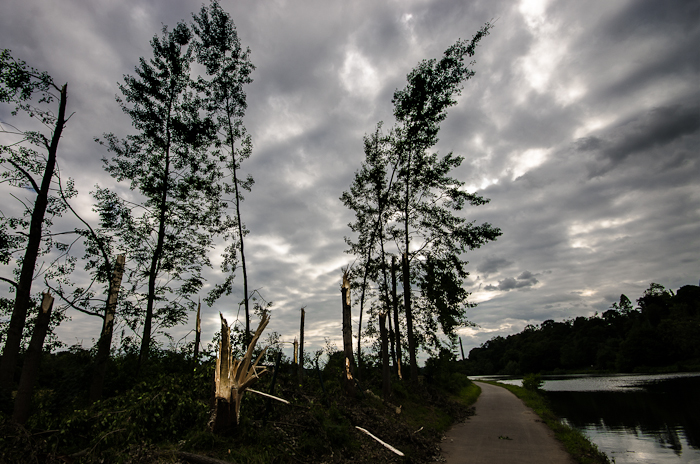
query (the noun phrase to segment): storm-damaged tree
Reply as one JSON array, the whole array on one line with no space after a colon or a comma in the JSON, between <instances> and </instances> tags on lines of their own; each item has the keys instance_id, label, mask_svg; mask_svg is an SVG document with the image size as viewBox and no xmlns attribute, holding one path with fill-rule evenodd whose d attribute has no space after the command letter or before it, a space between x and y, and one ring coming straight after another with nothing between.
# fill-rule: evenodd
<instances>
[{"instance_id":1,"label":"storm-damaged tree","mask_svg":"<svg viewBox=\"0 0 700 464\"><path fill-rule=\"evenodd\" d=\"M413 315L415 309L421 314L426 334L435 333L434 315L445 333L449 335L463 322L467 293L460 286L467 273L461 255L470 249L476 248L500 235L500 230L487 223L476 225L457 214L468 203L475 207L489 201L474 193L468 193L463 188L464 183L449 176L450 171L460 165L463 159L450 153L444 156L428 152L437 142L440 123L447 117L447 109L456 104L456 96L460 95L463 82L474 75L465 62L465 56L472 57L480 40L489 33L491 26L488 22L469 40L459 40L445 51L440 60L424 60L407 75L408 84L404 89L395 91L392 101L397 122L393 139L395 154L399 159L398 182L403 187L396 207L399 213L400 233L396 237L402 257L403 291L411 375L412 381L417 381L418 371L416 360L417 343ZM414 307L411 300L413 279L418 279L421 295L420 304Z\"/></svg>"},{"instance_id":2,"label":"storm-damaged tree","mask_svg":"<svg viewBox=\"0 0 700 464\"><path fill-rule=\"evenodd\" d=\"M358 256L362 261L362 265L354 270L353 277L362 279L358 289L360 306L359 313L357 350L358 366L361 361L362 322L365 302L370 293L369 282L379 282L379 295L385 310L393 307L389 294L389 279L387 269L387 254L385 250L385 243L388 237L387 226L392 204L389 197L396 194L395 190L396 160L389 149L391 135L382 134L382 123L380 122L373 133L364 137L365 160L355 175L349 191L344 192L340 198L344 205L355 212L355 221L348 225L358 235L355 240L345 236L345 241L351 247L347 252Z\"/></svg>"},{"instance_id":3,"label":"storm-damaged tree","mask_svg":"<svg viewBox=\"0 0 700 464\"><path fill-rule=\"evenodd\" d=\"M468 293L461 286L467 275L462 254L498 237L501 231L487 223L479 225L467 221L460 213L466 204L477 206L489 201L478 195L464 191L463 182L451 177L450 172L464 160L450 153L443 157L428 151L437 143L440 124L447 116L447 109L455 104L463 82L474 75L463 59L473 56L477 44L489 32L491 25L487 23L470 41L460 40L446 50L440 60L424 60L407 76L408 86L393 93L394 113L397 122L387 140L389 148L383 148L383 162L372 158L377 154L366 150L366 162L357 175L350 192L341 198L347 206L356 212L357 222L350 225L359 237L356 243L349 241L352 253L362 256L369 276L378 284L385 308L390 303L387 256L384 244L389 238L396 243L395 253L402 258L403 301L412 380L417 381L416 351L419 345L427 348L439 346L438 327L450 338L454 338L456 328L467 323L465 315ZM418 284L419 294L412 304L413 283ZM372 274L370 262L375 262L376 273Z\"/></svg>"},{"instance_id":4,"label":"storm-damaged tree","mask_svg":"<svg viewBox=\"0 0 700 464\"><path fill-rule=\"evenodd\" d=\"M223 294L230 295L239 255L243 281L243 302L245 313L245 325L244 348L250 343L250 298L244 247L244 238L248 232L241 218L242 190L250 191L254 181L251 175L242 180L240 171L242 162L250 156L252 149L251 137L247 134L242 120L247 107L246 96L243 86L252 82L251 72L255 69L249 58L250 50L242 48L233 20L221 7L217 1L212 1L208 7L203 5L198 15L193 15L193 27L196 37L195 47L197 62L205 67L208 80L200 78L199 83L207 93L208 110L212 112L217 133L216 144L217 155L221 156L230 174L230 180L223 183L225 195L232 195L235 208L235 217L231 218L227 216L224 223L226 240L229 244L223 255L222 270L228 274L224 283L215 286L207 301L210 305Z\"/></svg>"},{"instance_id":5,"label":"storm-damaged tree","mask_svg":"<svg viewBox=\"0 0 700 464\"><path fill-rule=\"evenodd\" d=\"M7 391L12 385L28 312L31 305L31 290L38 258L48 253L56 246L62 247L53 241L50 229L54 217L60 216L65 209L64 203L52 193L56 177L58 145L66 123L67 83L59 87L47 73L39 71L12 57L9 50L3 50L0 54L0 102L14 106L11 112L13 117L21 113L37 121L47 129L46 133L39 130L22 130L5 121L0 121L0 135L3 141L0 147L1 181L22 190L22 195L11 195L20 202L24 210L22 217L12 217L3 213L0 219L0 264L7 266L16 259L15 280L5 277L0 278L4 282L10 285L15 294L0 367L0 390ZM49 106L55 102L59 103L56 114ZM71 185L65 193L69 196L76 194ZM34 196L33 200L22 196Z\"/></svg>"},{"instance_id":6,"label":"storm-damaged tree","mask_svg":"<svg viewBox=\"0 0 700 464\"><path fill-rule=\"evenodd\" d=\"M138 192L135 201L122 199L114 192L99 188L95 194L102 227L120 241L120 247L129 252L130 264L127 274L127 291L123 307L124 315L134 331L143 322L139 359L140 366L148 359L153 331L159 327L171 327L186 319L186 311L196 305L190 298L202 288L202 267L211 265L207 253L212 246L213 236L220 231L223 204L221 194L219 160L210 156L209 149L215 136L215 126L207 112L206 103L191 75L190 66L194 59L191 29L182 21L171 31L164 25L161 36L152 38L153 59L141 58L134 75L124 75L124 83L119 86L123 98L116 98L138 132L121 140L113 134L106 134L100 143L105 143L114 157L104 160L106 169L116 180L129 182L130 189Z\"/></svg>"},{"instance_id":7,"label":"storm-damaged tree","mask_svg":"<svg viewBox=\"0 0 700 464\"><path fill-rule=\"evenodd\" d=\"M83 261L85 270L92 277L87 285L76 287L70 278L70 273L73 269L77 258L71 254L72 244L67 247L44 274L44 284L65 302L64 308L71 308L87 315L102 318L102 328L97 344L97 351L95 357L93 376L90 389L90 401L94 402L101 397L110 352L118 299L120 292L125 263L125 254L116 255L114 248L114 237L104 230L94 227L89 223L72 207L61 182L60 173L57 173L58 177L57 185L59 196L68 210L82 223L83 227L76 227L73 232L83 238L84 252ZM105 299L100 298L99 294L105 294ZM95 289L102 284L104 289Z\"/></svg>"}]
</instances>

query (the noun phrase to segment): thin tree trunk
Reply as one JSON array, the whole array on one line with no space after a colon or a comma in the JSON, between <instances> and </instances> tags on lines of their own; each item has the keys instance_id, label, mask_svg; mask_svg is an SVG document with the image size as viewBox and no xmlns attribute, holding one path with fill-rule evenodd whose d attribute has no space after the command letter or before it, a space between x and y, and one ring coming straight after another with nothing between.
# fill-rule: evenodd
<instances>
[{"instance_id":1,"label":"thin tree trunk","mask_svg":"<svg viewBox=\"0 0 700 464\"><path fill-rule=\"evenodd\" d=\"M392 265L391 269L392 275L392 297L393 309L396 351L396 372L399 379L402 379L401 365L402 359L401 338L399 321L398 310L397 283L397 279L396 272L397 268L395 255L392 258Z\"/></svg>"},{"instance_id":2,"label":"thin tree trunk","mask_svg":"<svg viewBox=\"0 0 700 464\"><path fill-rule=\"evenodd\" d=\"M303 383L304 377L304 333L305 313L305 309L301 307L300 330L299 353L298 374L299 384Z\"/></svg>"},{"instance_id":3,"label":"thin tree trunk","mask_svg":"<svg viewBox=\"0 0 700 464\"><path fill-rule=\"evenodd\" d=\"M90 390L90 402L93 403L101 398L106 371L107 364L110 353L114 319L120 287L124 271L125 259L125 255L118 255L109 287L107 304L106 304L102 330L98 345L92 382Z\"/></svg>"},{"instance_id":4,"label":"thin tree trunk","mask_svg":"<svg viewBox=\"0 0 700 464\"><path fill-rule=\"evenodd\" d=\"M380 231L379 235L380 245L383 282L383 288L385 304L386 308L385 312L389 314L388 322L389 330L391 356L393 360L393 365L396 366L396 358L394 350L394 333L392 329L392 323L391 310L393 303L389 293L389 280L387 274L387 270L386 255L384 247L383 234L383 226L380 219Z\"/></svg>"},{"instance_id":5,"label":"thin tree trunk","mask_svg":"<svg viewBox=\"0 0 700 464\"><path fill-rule=\"evenodd\" d=\"M465 359L463 346L461 337L459 337L460 347L462 360L464 361Z\"/></svg>"},{"instance_id":6,"label":"thin tree trunk","mask_svg":"<svg viewBox=\"0 0 700 464\"><path fill-rule=\"evenodd\" d=\"M162 197L158 208L159 214L157 243L152 258L149 277L146 314L137 370L139 373L141 367L149 357L153 313L155 300L155 285L164 243L167 207L167 197L169 186L170 158L171 131L170 126L170 118L171 110L174 98L174 94L171 92L170 108L168 110L166 129L165 164L163 174Z\"/></svg>"},{"instance_id":7,"label":"thin tree trunk","mask_svg":"<svg viewBox=\"0 0 700 464\"><path fill-rule=\"evenodd\" d=\"M352 336L351 313L350 280L349 282L347 271L343 275L343 283L341 288L342 304L343 328L342 326L344 352L347 364L349 362L351 373L354 374L355 362L352 349Z\"/></svg>"},{"instance_id":8,"label":"thin tree trunk","mask_svg":"<svg viewBox=\"0 0 700 464\"><path fill-rule=\"evenodd\" d=\"M381 344L382 366L382 384L383 400L388 401L391 389L390 382L390 371L388 349L388 335L386 327L387 312L383 312L379 314L379 320Z\"/></svg>"},{"instance_id":9,"label":"thin tree trunk","mask_svg":"<svg viewBox=\"0 0 700 464\"><path fill-rule=\"evenodd\" d=\"M410 196L411 166L413 148L409 147L407 163L406 169L407 169L405 188L404 221L404 252L402 262L404 294L404 302L406 319L411 382L417 383L418 377L418 371L416 359L416 349L413 331L413 324L411 302L411 283L409 258L410 254L409 216ZM423 111L419 111L419 114Z\"/></svg>"},{"instance_id":10,"label":"thin tree trunk","mask_svg":"<svg viewBox=\"0 0 700 464\"><path fill-rule=\"evenodd\" d=\"M363 311L368 273L369 257L369 253L366 261L360 300L359 320L358 325L357 357L358 375L359 377L359 369L361 366L361 346L362 324Z\"/></svg>"},{"instance_id":11,"label":"thin tree trunk","mask_svg":"<svg viewBox=\"0 0 700 464\"><path fill-rule=\"evenodd\" d=\"M8 330L2 358L0 362L0 389L7 392L11 391L14 382L17 359L20 349L22 335L26 321L30 300L32 282L41 242L42 232L42 226L48 203L48 195L56 164L58 144L66 121L65 117L67 98L67 84L64 84L60 91L59 110L50 145L48 147L48 156L40 188L37 194L31 219L26 251L23 260L12 314Z\"/></svg>"},{"instance_id":12,"label":"thin tree trunk","mask_svg":"<svg viewBox=\"0 0 700 464\"><path fill-rule=\"evenodd\" d=\"M201 302L199 302L198 307L196 321L196 328L195 341L193 357L193 361L196 367L198 364L199 351L199 347L201 336L201 316L200 318L201 310Z\"/></svg>"},{"instance_id":13,"label":"thin tree trunk","mask_svg":"<svg viewBox=\"0 0 700 464\"><path fill-rule=\"evenodd\" d=\"M232 142L231 151L232 149L233 178L234 182L235 198L238 232L240 243L240 249L243 278L244 292L244 304L246 324L246 330L244 340L244 346L247 347L250 341L251 334L250 329L250 320L249 301L248 286L247 271L244 250L244 245L243 228L241 220L239 190L237 175L237 171L234 148Z\"/></svg>"},{"instance_id":14,"label":"thin tree trunk","mask_svg":"<svg viewBox=\"0 0 700 464\"><path fill-rule=\"evenodd\" d=\"M388 325L389 347L389 356L394 370L395 372L397 366L394 341L395 340L395 336L393 328L392 317L393 319L392 312L392 306L391 302L387 309L388 316L387 321Z\"/></svg>"},{"instance_id":15,"label":"thin tree trunk","mask_svg":"<svg viewBox=\"0 0 700 464\"><path fill-rule=\"evenodd\" d=\"M51 311L54 299L48 292L43 294L41 309L38 315L31 341L26 353L15 404L13 419L22 425L28 420L31 405L32 395L37 373L40 367L43 345L50 321Z\"/></svg>"},{"instance_id":16,"label":"thin tree trunk","mask_svg":"<svg viewBox=\"0 0 700 464\"><path fill-rule=\"evenodd\" d=\"M277 376L278 375L280 362L281 362L282 353L281 351L276 354L275 363L272 377L268 391L270 395L274 395ZM266 402L265 411L263 417L263 426L267 425L267 418L272 407L271 398L267 397Z\"/></svg>"},{"instance_id":17,"label":"thin tree trunk","mask_svg":"<svg viewBox=\"0 0 700 464\"><path fill-rule=\"evenodd\" d=\"M404 296L404 301L406 317L407 334L409 349L410 377L412 382L417 383L418 379L418 370L416 358L416 349L413 331L413 323L410 297L411 291L409 259L406 253L403 254L403 274Z\"/></svg>"}]
</instances>

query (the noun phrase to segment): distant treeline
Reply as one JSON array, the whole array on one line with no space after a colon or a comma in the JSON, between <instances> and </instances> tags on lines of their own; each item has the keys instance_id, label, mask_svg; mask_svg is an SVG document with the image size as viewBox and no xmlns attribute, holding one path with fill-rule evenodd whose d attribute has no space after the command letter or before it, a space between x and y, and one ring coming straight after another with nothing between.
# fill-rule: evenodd
<instances>
[{"instance_id":1,"label":"distant treeline","mask_svg":"<svg viewBox=\"0 0 700 464\"><path fill-rule=\"evenodd\" d=\"M496 337L471 350L465 363L470 374L518 374L545 372L592 370L626 372L666 369L675 370L700 370L700 287L692 285L683 286L675 293L654 282L638 300L636 309L626 295L621 295L619 303L614 303L609 310L591 317L579 317L561 322L546 320L540 326L528 325L522 332L506 337Z\"/></svg>"}]
</instances>

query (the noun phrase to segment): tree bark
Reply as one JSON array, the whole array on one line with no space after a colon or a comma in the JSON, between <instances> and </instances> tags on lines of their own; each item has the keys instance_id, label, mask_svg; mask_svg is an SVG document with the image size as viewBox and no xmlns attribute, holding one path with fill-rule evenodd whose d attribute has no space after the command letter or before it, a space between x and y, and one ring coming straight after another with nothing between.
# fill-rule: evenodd
<instances>
[{"instance_id":1,"label":"tree bark","mask_svg":"<svg viewBox=\"0 0 700 464\"><path fill-rule=\"evenodd\" d=\"M50 145L48 145L48 156L40 189L37 193L31 219L26 251L23 260L12 314L8 330L2 358L0 362L0 389L10 392L14 383L16 366L30 301L31 289L37 259L39 255L42 233L42 226L48 203L48 196L55 169L59 141L66 122L65 117L67 98L67 84L64 84L60 92L59 110Z\"/></svg>"},{"instance_id":2,"label":"tree bark","mask_svg":"<svg viewBox=\"0 0 700 464\"><path fill-rule=\"evenodd\" d=\"M114 266L112 278L109 285L108 296L101 335L99 340L92 382L90 390L90 402L93 403L101 398L106 371L107 364L110 353L114 319L120 287L124 271L125 259L125 255L119 255Z\"/></svg>"},{"instance_id":3,"label":"tree bark","mask_svg":"<svg viewBox=\"0 0 700 464\"><path fill-rule=\"evenodd\" d=\"M44 340L47 333L50 321L51 311L54 299L48 292L43 294L41 309L38 315L31 341L26 353L13 413L13 420L21 424L25 424L29 416L34 385L36 380L36 376L40 366Z\"/></svg>"},{"instance_id":4,"label":"tree bark","mask_svg":"<svg viewBox=\"0 0 700 464\"><path fill-rule=\"evenodd\" d=\"M388 335L386 326L387 312L382 312L379 316L380 333L381 343L382 367L382 384L383 400L388 401L391 389L390 382L390 372L388 348Z\"/></svg>"}]
</instances>

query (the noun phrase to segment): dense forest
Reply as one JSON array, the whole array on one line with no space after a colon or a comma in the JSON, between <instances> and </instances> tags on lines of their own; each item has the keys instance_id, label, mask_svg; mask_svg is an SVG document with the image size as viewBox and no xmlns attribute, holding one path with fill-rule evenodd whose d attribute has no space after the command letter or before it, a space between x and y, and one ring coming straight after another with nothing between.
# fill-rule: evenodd
<instances>
[{"instance_id":1,"label":"dense forest","mask_svg":"<svg viewBox=\"0 0 700 464\"><path fill-rule=\"evenodd\" d=\"M625 294L605 312L588 317L578 317L560 322L547 320L538 326L528 325L522 332L506 337L496 337L471 350L466 364L469 374L500 374L553 373L571 371L643 372L657 370L682 371L700 369L700 287L692 285L683 286L675 292L653 282L638 300L636 308Z\"/></svg>"}]
</instances>

